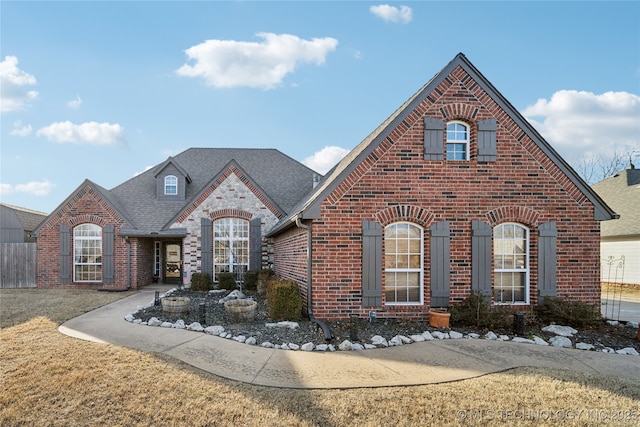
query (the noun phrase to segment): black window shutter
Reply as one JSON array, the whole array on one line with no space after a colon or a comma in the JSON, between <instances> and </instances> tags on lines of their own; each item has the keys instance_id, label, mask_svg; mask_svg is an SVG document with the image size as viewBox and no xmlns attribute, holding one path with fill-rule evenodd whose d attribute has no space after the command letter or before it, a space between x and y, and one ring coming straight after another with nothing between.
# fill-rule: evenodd
<instances>
[{"instance_id":1,"label":"black window shutter","mask_svg":"<svg viewBox=\"0 0 640 427\"><path fill-rule=\"evenodd\" d=\"M493 230L490 224L476 220L472 220L472 292L479 292L484 298L486 302L490 302L492 286L491 278L492 268L492 240Z\"/></svg>"},{"instance_id":2,"label":"black window shutter","mask_svg":"<svg viewBox=\"0 0 640 427\"><path fill-rule=\"evenodd\" d=\"M444 160L444 124L443 120L428 117L424 117L424 124L425 128L424 133L424 160L436 161L437 160Z\"/></svg>"},{"instance_id":3,"label":"black window shutter","mask_svg":"<svg viewBox=\"0 0 640 427\"><path fill-rule=\"evenodd\" d=\"M201 272L208 274L214 281L213 268L213 234L212 221L208 218L201 218Z\"/></svg>"},{"instance_id":4,"label":"black window shutter","mask_svg":"<svg viewBox=\"0 0 640 427\"><path fill-rule=\"evenodd\" d=\"M362 294L363 306L368 307L378 307L382 305L382 228L380 224L374 221L362 220Z\"/></svg>"},{"instance_id":5,"label":"black window shutter","mask_svg":"<svg viewBox=\"0 0 640 427\"><path fill-rule=\"evenodd\" d=\"M557 295L556 264L556 243L557 235L556 222L552 221L541 224L538 229L538 286L539 304L544 303L544 297L554 297Z\"/></svg>"},{"instance_id":6,"label":"black window shutter","mask_svg":"<svg viewBox=\"0 0 640 427\"><path fill-rule=\"evenodd\" d=\"M492 162L496 161L497 145L497 136L496 138L497 123L495 119L487 119L478 121L478 162Z\"/></svg>"},{"instance_id":7,"label":"black window shutter","mask_svg":"<svg viewBox=\"0 0 640 427\"><path fill-rule=\"evenodd\" d=\"M103 275L103 283L108 284L112 284L115 282L114 273L114 232L115 228L113 224L103 227Z\"/></svg>"},{"instance_id":8,"label":"black window shutter","mask_svg":"<svg viewBox=\"0 0 640 427\"><path fill-rule=\"evenodd\" d=\"M260 217L250 220L250 248L249 269L254 271L261 270L262 266L262 246L261 223L261 218Z\"/></svg>"},{"instance_id":9,"label":"black window shutter","mask_svg":"<svg viewBox=\"0 0 640 427\"><path fill-rule=\"evenodd\" d=\"M449 306L450 294L450 227L448 221L441 221L431 225L430 230L430 253L431 275L430 285L431 287L431 307L445 307Z\"/></svg>"},{"instance_id":10,"label":"black window shutter","mask_svg":"<svg viewBox=\"0 0 640 427\"><path fill-rule=\"evenodd\" d=\"M71 267L71 242L70 229L68 225L60 225L60 284L69 284L71 281L70 269Z\"/></svg>"}]
</instances>

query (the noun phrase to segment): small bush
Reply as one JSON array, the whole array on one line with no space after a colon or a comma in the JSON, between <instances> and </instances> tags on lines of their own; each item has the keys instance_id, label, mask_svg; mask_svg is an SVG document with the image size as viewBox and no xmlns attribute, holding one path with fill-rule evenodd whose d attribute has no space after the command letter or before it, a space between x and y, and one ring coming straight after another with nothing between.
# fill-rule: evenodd
<instances>
[{"instance_id":1,"label":"small bush","mask_svg":"<svg viewBox=\"0 0 640 427\"><path fill-rule=\"evenodd\" d=\"M218 285L219 289L223 289L231 291L237 289L237 286L235 281L235 277L233 273L218 273L217 275Z\"/></svg>"},{"instance_id":2,"label":"small bush","mask_svg":"<svg viewBox=\"0 0 640 427\"><path fill-rule=\"evenodd\" d=\"M274 279L269 283L267 294L267 308L271 319L276 321L287 320L293 321L301 319L302 313L302 301L299 289L296 282L279 279Z\"/></svg>"},{"instance_id":3,"label":"small bush","mask_svg":"<svg viewBox=\"0 0 640 427\"><path fill-rule=\"evenodd\" d=\"M257 292L262 295L266 294L269 283L275 276L274 271L269 269L259 270L258 275Z\"/></svg>"},{"instance_id":4,"label":"small bush","mask_svg":"<svg viewBox=\"0 0 640 427\"><path fill-rule=\"evenodd\" d=\"M598 307L588 303L578 300L573 300L556 297L545 297L544 303L536 307L536 313L542 322L547 323L557 323L578 328L582 328L596 325L602 321L602 317Z\"/></svg>"},{"instance_id":5,"label":"small bush","mask_svg":"<svg viewBox=\"0 0 640 427\"><path fill-rule=\"evenodd\" d=\"M247 291L252 291L252 292L257 290L258 282L258 278L259 272L257 271L247 271L244 276L243 289Z\"/></svg>"},{"instance_id":6,"label":"small bush","mask_svg":"<svg viewBox=\"0 0 640 427\"><path fill-rule=\"evenodd\" d=\"M491 329L505 329L511 327L513 322L512 318L513 312L508 306L497 306L491 307L480 293L474 293L459 304L453 305L450 309L452 323L459 326L468 326Z\"/></svg>"},{"instance_id":7,"label":"small bush","mask_svg":"<svg viewBox=\"0 0 640 427\"><path fill-rule=\"evenodd\" d=\"M212 283L210 276L206 273L196 273L198 272L192 274L191 279L191 290L197 292L207 292L211 289Z\"/></svg>"}]
</instances>

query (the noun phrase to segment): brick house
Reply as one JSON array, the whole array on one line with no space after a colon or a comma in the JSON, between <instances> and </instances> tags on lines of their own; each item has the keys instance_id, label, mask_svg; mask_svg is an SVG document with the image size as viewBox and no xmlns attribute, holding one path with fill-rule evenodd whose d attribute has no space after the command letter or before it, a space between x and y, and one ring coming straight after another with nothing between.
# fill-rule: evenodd
<instances>
[{"instance_id":1,"label":"brick house","mask_svg":"<svg viewBox=\"0 0 640 427\"><path fill-rule=\"evenodd\" d=\"M616 218L615 214L462 53L458 55L355 148L267 234L273 243L275 273L299 283L309 314L323 320L347 319L350 315L366 316L373 311L380 317L425 318L430 307L446 307L478 291L493 303L528 306L538 304L547 296L574 298L600 305L600 221Z\"/></svg>"},{"instance_id":2,"label":"brick house","mask_svg":"<svg viewBox=\"0 0 640 427\"><path fill-rule=\"evenodd\" d=\"M312 189L319 176L310 169L280 152L272 149L191 148L110 190L86 180L64 201L57 207L35 231L37 238L37 284L39 288L136 289L155 280L167 283L189 283L192 272L203 271L212 275L221 272L234 272L239 278L247 270L257 270L268 266L268 248L263 242L263 235L286 215L295 204Z\"/></svg>"}]
</instances>

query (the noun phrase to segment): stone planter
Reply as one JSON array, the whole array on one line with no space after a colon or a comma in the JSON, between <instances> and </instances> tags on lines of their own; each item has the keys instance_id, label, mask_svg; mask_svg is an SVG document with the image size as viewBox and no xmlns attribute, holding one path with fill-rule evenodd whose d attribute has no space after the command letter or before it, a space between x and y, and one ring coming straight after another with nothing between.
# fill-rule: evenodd
<instances>
[{"instance_id":1,"label":"stone planter","mask_svg":"<svg viewBox=\"0 0 640 427\"><path fill-rule=\"evenodd\" d=\"M226 301L224 304L226 313L228 318L231 323L240 323L253 321L255 318L255 311L257 306L257 302L249 299L238 299Z\"/></svg>"},{"instance_id":2,"label":"stone planter","mask_svg":"<svg viewBox=\"0 0 640 427\"><path fill-rule=\"evenodd\" d=\"M190 298L186 297L166 297L161 299L162 307L164 312L168 314L180 314L187 313L189 310Z\"/></svg>"},{"instance_id":3,"label":"stone planter","mask_svg":"<svg viewBox=\"0 0 640 427\"><path fill-rule=\"evenodd\" d=\"M450 320L450 316L451 314L442 310L429 310L429 322L430 326L434 327L443 328L449 328Z\"/></svg>"}]
</instances>

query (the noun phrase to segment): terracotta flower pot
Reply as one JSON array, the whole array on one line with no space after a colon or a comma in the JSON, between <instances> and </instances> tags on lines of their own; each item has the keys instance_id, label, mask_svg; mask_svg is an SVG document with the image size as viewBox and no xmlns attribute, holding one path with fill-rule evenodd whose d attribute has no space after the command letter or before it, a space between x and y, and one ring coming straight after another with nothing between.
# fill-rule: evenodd
<instances>
[{"instance_id":1,"label":"terracotta flower pot","mask_svg":"<svg viewBox=\"0 0 640 427\"><path fill-rule=\"evenodd\" d=\"M444 311L438 310L429 310L429 322L430 326L434 327L443 328L449 328L450 320L450 313Z\"/></svg>"}]
</instances>

